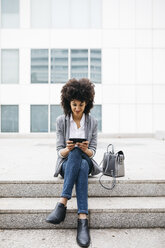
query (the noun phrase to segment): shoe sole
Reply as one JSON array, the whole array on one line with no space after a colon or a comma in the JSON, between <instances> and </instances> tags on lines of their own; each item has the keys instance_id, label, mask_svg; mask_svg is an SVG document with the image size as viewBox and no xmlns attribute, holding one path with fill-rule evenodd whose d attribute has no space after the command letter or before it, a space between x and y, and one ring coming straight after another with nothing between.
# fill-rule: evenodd
<instances>
[{"instance_id":1,"label":"shoe sole","mask_svg":"<svg viewBox=\"0 0 165 248\"><path fill-rule=\"evenodd\" d=\"M90 243L90 240L89 243L87 245L83 245L78 242L77 238L76 237L77 244L81 247L89 247Z\"/></svg>"},{"instance_id":2,"label":"shoe sole","mask_svg":"<svg viewBox=\"0 0 165 248\"><path fill-rule=\"evenodd\" d=\"M57 221L55 222L48 219L45 220L47 223L56 224L54 225L59 224L62 222L64 222L66 214L66 212L62 220L61 221Z\"/></svg>"},{"instance_id":3,"label":"shoe sole","mask_svg":"<svg viewBox=\"0 0 165 248\"><path fill-rule=\"evenodd\" d=\"M59 224L62 222L64 222L64 220L63 220L59 222L54 222L49 220L45 220L47 223L56 224L54 225Z\"/></svg>"}]
</instances>

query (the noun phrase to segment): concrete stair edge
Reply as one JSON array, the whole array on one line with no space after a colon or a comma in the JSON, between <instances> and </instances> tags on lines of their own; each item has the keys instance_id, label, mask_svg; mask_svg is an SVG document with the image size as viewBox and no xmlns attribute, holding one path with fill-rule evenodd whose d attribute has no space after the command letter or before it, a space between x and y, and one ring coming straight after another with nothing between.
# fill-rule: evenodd
<instances>
[{"instance_id":1,"label":"concrete stair edge","mask_svg":"<svg viewBox=\"0 0 165 248\"><path fill-rule=\"evenodd\" d=\"M36 179L30 180L26 179L20 180L15 179L14 181L13 179L3 180L1 178L0 182L0 186L2 184L63 184L63 179L61 178L56 178L52 179L47 179L43 180L39 179L40 180ZM165 184L165 179L138 179L120 178L116 178L116 182L119 184L135 184L133 183L140 184L151 184L155 183L160 184ZM99 176L95 177L89 177L88 182L88 184L95 184L99 183ZM108 183L112 181L112 178L110 177L103 177L102 180L104 183Z\"/></svg>"},{"instance_id":2,"label":"concrete stair edge","mask_svg":"<svg viewBox=\"0 0 165 248\"><path fill-rule=\"evenodd\" d=\"M143 181L139 180L131 181L127 181L117 180L115 188L112 190L106 190L100 185L98 180L93 181L89 179L88 190L88 195L92 197L98 196L102 197L103 196L156 196L165 196L165 182L159 181ZM25 182L20 181L7 183L8 182L0 182L0 197L43 197L53 197L57 196L58 197L61 193L63 184L63 180L56 180L58 181L46 182L42 181L42 182L31 181ZM108 187L111 185L112 180L103 180L102 183ZM75 196L75 188L73 191L73 196Z\"/></svg>"},{"instance_id":3,"label":"concrete stair edge","mask_svg":"<svg viewBox=\"0 0 165 248\"><path fill-rule=\"evenodd\" d=\"M123 197L109 198L89 198L89 224L91 228L132 228L134 227L138 228L146 227L144 228L153 227L165 227L165 197L157 197L156 202L153 197L129 197L121 198ZM31 198L27 199L23 198L18 199L12 198L8 199L8 203L3 197L0 201L0 229L29 229L33 228L37 229L66 228L76 228L77 224L77 214L76 199L72 198L68 203L67 214L65 221L66 222L59 225L53 225L45 222L46 216L54 209L55 205L59 198L35 199Z\"/></svg>"},{"instance_id":4,"label":"concrete stair edge","mask_svg":"<svg viewBox=\"0 0 165 248\"><path fill-rule=\"evenodd\" d=\"M133 228L129 229L126 229L90 229L91 243L89 248L96 247L101 247L105 248L114 247L116 248L123 247L131 248L136 246L136 248L164 248L164 244L165 228L141 228L137 229ZM76 241L76 236L77 232L76 229L65 230L61 229L57 230L47 229L48 230L41 229L39 230L33 229L31 230L3 230L0 234L1 248L10 248L12 247L17 248L24 247L28 248L33 247L45 247L50 248L54 247L73 248L79 248L79 247Z\"/></svg>"}]
</instances>

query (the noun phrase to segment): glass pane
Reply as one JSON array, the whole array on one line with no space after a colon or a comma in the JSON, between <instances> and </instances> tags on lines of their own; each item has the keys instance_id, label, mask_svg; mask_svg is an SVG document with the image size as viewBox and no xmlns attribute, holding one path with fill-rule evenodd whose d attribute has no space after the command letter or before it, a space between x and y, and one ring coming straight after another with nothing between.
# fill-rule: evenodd
<instances>
[{"instance_id":1,"label":"glass pane","mask_svg":"<svg viewBox=\"0 0 165 248\"><path fill-rule=\"evenodd\" d=\"M2 105L1 108L1 132L17 132L19 131L19 127L18 120L19 120L18 113L18 105Z\"/></svg>"},{"instance_id":2,"label":"glass pane","mask_svg":"<svg viewBox=\"0 0 165 248\"><path fill-rule=\"evenodd\" d=\"M14 49L5 49L0 52L2 52L1 57L1 74L2 72L1 78L1 82L5 84L17 84L19 81L19 51Z\"/></svg>"},{"instance_id":3,"label":"glass pane","mask_svg":"<svg viewBox=\"0 0 165 248\"><path fill-rule=\"evenodd\" d=\"M91 49L90 58L90 78L93 83L101 83L101 50L99 49Z\"/></svg>"},{"instance_id":4,"label":"glass pane","mask_svg":"<svg viewBox=\"0 0 165 248\"><path fill-rule=\"evenodd\" d=\"M48 132L48 105L31 105L31 132Z\"/></svg>"},{"instance_id":5,"label":"glass pane","mask_svg":"<svg viewBox=\"0 0 165 248\"><path fill-rule=\"evenodd\" d=\"M86 49L79 50L77 49L72 49L71 52L71 78L74 78L72 77L79 79L84 77L87 78L88 76L88 50Z\"/></svg>"},{"instance_id":6,"label":"glass pane","mask_svg":"<svg viewBox=\"0 0 165 248\"><path fill-rule=\"evenodd\" d=\"M63 114L63 110L61 106L62 105L51 105L50 108L50 131L52 132L56 131L56 119L58 116Z\"/></svg>"},{"instance_id":7,"label":"glass pane","mask_svg":"<svg viewBox=\"0 0 165 248\"><path fill-rule=\"evenodd\" d=\"M31 24L32 28L47 28L51 27L51 0L31 0Z\"/></svg>"},{"instance_id":8,"label":"glass pane","mask_svg":"<svg viewBox=\"0 0 165 248\"><path fill-rule=\"evenodd\" d=\"M19 26L19 0L1 0L1 27L4 28L18 28Z\"/></svg>"},{"instance_id":9,"label":"glass pane","mask_svg":"<svg viewBox=\"0 0 165 248\"><path fill-rule=\"evenodd\" d=\"M91 110L91 115L95 117L97 119L98 123L98 131L101 131L102 129L102 106L100 105L94 105L94 106Z\"/></svg>"},{"instance_id":10,"label":"glass pane","mask_svg":"<svg viewBox=\"0 0 165 248\"><path fill-rule=\"evenodd\" d=\"M55 28L69 28L70 24L69 26L69 13L70 1L66 0L52 0L52 27Z\"/></svg>"},{"instance_id":11,"label":"glass pane","mask_svg":"<svg viewBox=\"0 0 165 248\"><path fill-rule=\"evenodd\" d=\"M48 49L32 49L31 52L31 83L48 83Z\"/></svg>"},{"instance_id":12,"label":"glass pane","mask_svg":"<svg viewBox=\"0 0 165 248\"><path fill-rule=\"evenodd\" d=\"M102 18L102 14L101 16L102 10L102 0L90 0L91 2L91 8L90 6L91 11L90 16L91 28L101 28L102 26L102 21L101 23Z\"/></svg>"},{"instance_id":13,"label":"glass pane","mask_svg":"<svg viewBox=\"0 0 165 248\"><path fill-rule=\"evenodd\" d=\"M63 50L64 49L52 49L51 52L51 83L64 83L68 81L68 51L67 49Z\"/></svg>"},{"instance_id":14,"label":"glass pane","mask_svg":"<svg viewBox=\"0 0 165 248\"><path fill-rule=\"evenodd\" d=\"M71 26L73 28L89 28L90 24L89 25L90 11L90 1L88 0L71 0L71 12L70 10Z\"/></svg>"}]
</instances>

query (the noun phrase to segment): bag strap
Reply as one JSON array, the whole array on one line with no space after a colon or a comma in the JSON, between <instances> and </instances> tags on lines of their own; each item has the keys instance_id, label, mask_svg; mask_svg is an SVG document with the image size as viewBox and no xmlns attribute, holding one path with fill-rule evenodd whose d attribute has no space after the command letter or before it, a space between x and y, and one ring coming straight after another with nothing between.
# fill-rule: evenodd
<instances>
[{"instance_id":1,"label":"bag strap","mask_svg":"<svg viewBox=\"0 0 165 248\"><path fill-rule=\"evenodd\" d=\"M104 174L102 174L99 178L99 182L103 188L108 189L106 190L111 190L115 187L116 183L116 178L113 174L112 186L111 187L107 187L102 184L101 179ZM113 173L113 172L112 171L112 173Z\"/></svg>"},{"instance_id":2,"label":"bag strap","mask_svg":"<svg viewBox=\"0 0 165 248\"><path fill-rule=\"evenodd\" d=\"M108 189L106 190L111 190L115 187L116 183L116 178L114 174L113 176L113 170L112 172L112 178L113 178L112 182L112 186L111 187L107 187L102 184L101 179L104 174L102 172L102 174L99 178L99 182L103 188ZM109 151L109 147L112 146L112 151L110 152L114 154L114 148L113 144L109 144L107 147L107 154ZM99 165L100 168L102 163L103 163L103 158Z\"/></svg>"}]
</instances>

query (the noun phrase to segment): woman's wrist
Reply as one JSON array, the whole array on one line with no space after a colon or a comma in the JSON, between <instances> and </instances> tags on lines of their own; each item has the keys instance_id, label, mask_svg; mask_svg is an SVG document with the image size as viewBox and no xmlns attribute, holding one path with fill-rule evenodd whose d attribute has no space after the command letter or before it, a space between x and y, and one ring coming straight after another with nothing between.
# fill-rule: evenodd
<instances>
[{"instance_id":1,"label":"woman's wrist","mask_svg":"<svg viewBox=\"0 0 165 248\"><path fill-rule=\"evenodd\" d=\"M69 155L70 150L66 147L66 148L60 150L60 155L61 153L62 157L67 157L68 153Z\"/></svg>"},{"instance_id":2,"label":"woman's wrist","mask_svg":"<svg viewBox=\"0 0 165 248\"><path fill-rule=\"evenodd\" d=\"M93 154L93 151L87 148L86 151L83 152L86 153L90 158Z\"/></svg>"},{"instance_id":3,"label":"woman's wrist","mask_svg":"<svg viewBox=\"0 0 165 248\"><path fill-rule=\"evenodd\" d=\"M60 155L65 158L66 157L67 157L70 151L71 150L67 147L65 148L60 150ZM92 150L87 148L84 152L87 156L88 154L88 157L93 157L93 151Z\"/></svg>"}]
</instances>

